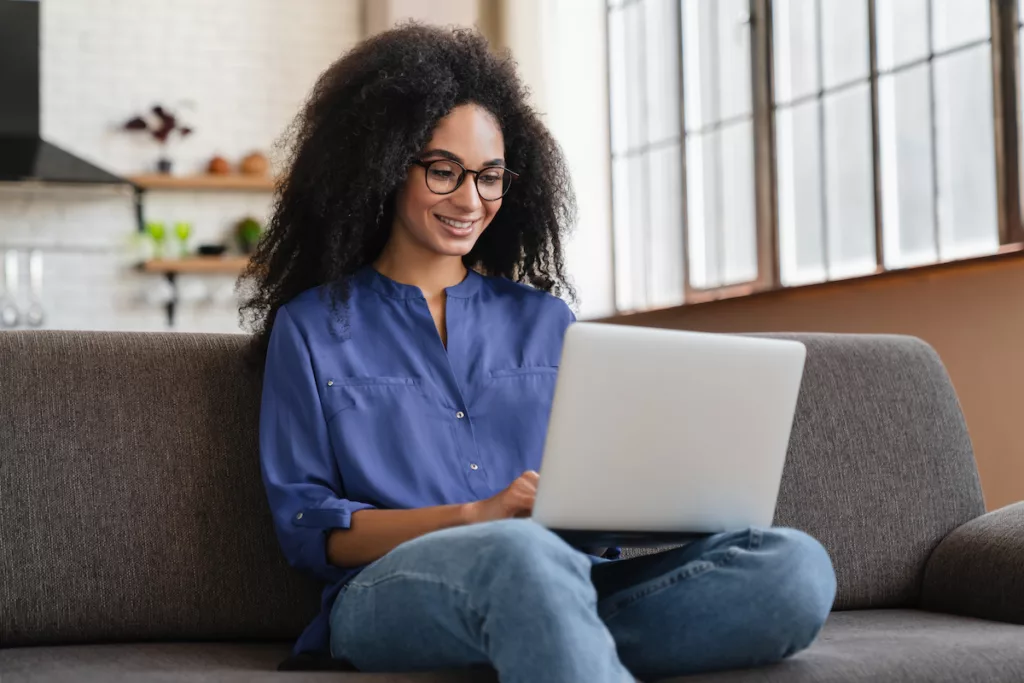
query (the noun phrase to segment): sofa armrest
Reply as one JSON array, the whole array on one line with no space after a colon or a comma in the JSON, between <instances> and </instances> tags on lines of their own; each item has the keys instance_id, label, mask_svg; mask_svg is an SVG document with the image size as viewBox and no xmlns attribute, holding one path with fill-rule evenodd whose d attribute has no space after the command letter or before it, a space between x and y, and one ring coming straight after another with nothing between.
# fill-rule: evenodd
<instances>
[{"instance_id":1,"label":"sofa armrest","mask_svg":"<svg viewBox=\"0 0 1024 683\"><path fill-rule=\"evenodd\" d=\"M934 550L926 565L922 591L922 609L1020 624L1024 624L1024 502L1019 502L981 516L964 524L950 532Z\"/></svg>"}]
</instances>

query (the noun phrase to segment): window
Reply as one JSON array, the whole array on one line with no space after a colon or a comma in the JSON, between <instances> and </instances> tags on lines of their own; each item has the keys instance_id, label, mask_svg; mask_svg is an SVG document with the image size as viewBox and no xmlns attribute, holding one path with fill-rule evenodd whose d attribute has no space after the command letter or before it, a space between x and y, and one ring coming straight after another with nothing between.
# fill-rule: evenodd
<instances>
[{"instance_id":1,"label":"window","mask_svg":"<svg viewBox=\"0 0 1024 683\"><path fill-rule=\"evenodd\" d=\"M1017 75L1024 67L1014 52L1024 33L1020 17L1024 1L978 0L614 0L608 6L613 203L618 309L634 310L713 298L729 291L747 292L872 274L881 271L994 253L1020 237Z\"/></svg>"},{"instance_id":2,"label":"window","mask_svg":"<svg viewBox=\"0 0 1024 683\"><path fill-rule=\"evenodd\" d=\"M683 283L682 182L682 150L679 121L680 59L665 60L663 55L679 53L678 4L672 0L647 0L640 2L613 3L609 16L609 77L615 94L611 99L611 133L616 300L618 308L637 308L648 305L671 305L681 300Z\"/></svg>"}]
</instances>

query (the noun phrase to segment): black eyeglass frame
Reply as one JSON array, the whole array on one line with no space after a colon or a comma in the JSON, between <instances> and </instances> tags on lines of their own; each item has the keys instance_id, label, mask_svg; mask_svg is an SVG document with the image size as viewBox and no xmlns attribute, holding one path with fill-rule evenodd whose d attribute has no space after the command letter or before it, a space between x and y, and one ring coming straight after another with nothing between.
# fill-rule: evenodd
<instances>
[{"instance_id":1,"label":"black eyeglass frame","mask_svg":"<svg viewBox=\"0 0 1024 683\"><path fill-rule=\"evenodd\" d=\"M432 193L443 196L454 193L460 188L468 174L474 174L474 182L478 194L483 201L497 201L503 198L511 187L512 181L518 178L519 174L503 166L488 166L479 170L469 170L461 163L452 159L443 158L426 160L415 159L412 163L425 169L425 184ZM449 192L437 192L430 187L428 174L426 172L432 164L441 162L450 163L459 166L462 170L457 179L454 187ZM479 187L479 174L492 169L500 169L511 175L512 179L499 197L492 199L485 198Z\"/></svg>"}]
</instances>

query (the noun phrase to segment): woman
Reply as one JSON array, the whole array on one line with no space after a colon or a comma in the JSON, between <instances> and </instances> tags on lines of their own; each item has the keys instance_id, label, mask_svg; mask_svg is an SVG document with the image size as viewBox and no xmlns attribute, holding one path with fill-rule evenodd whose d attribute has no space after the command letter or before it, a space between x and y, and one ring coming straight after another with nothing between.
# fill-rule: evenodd
<instances>
[{"instance_id":1,"label":"woman","mask_svg":"<svg viewBox=\"0 0 1024 683\"><path fill-rule=\"evenodd\" d=\"M563 271L563 238L575 215L565 160L532 109L510 61L493 56L477 34L409 25L366 41L326 70L296 123L294 152L272 221L247 273L257 286L243 309L256 323L255 349L266 360L259 434L262 469L280 543L289 562L327 582L320 614L301 636L294 651L329 654L367 671L494 665L504 682L573 681L608 683L777 661L809 645L832 605L836 582L826 553L817 542L796 530L758 529L712 536L660 555L622 561L583 553L529 520L563 334L575 317L556 292L572 296Z\"/></svg>"}]
</instances>

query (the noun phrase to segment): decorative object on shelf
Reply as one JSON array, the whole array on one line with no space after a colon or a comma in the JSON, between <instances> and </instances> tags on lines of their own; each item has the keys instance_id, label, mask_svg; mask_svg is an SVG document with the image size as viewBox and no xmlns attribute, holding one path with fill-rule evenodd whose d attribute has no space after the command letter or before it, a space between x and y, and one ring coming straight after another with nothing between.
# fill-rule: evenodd
<instances>
[{"instance_id":1,"label":"decorative object on shelf","mask_svg":"<svg viewBox=\"0 0 1024 683\"><path fill-rule=\"evenodd\" d=\"M226 245L220 244L202 244L197 246L197 254L203 256L219 256L225 253L227 248Z\"/></svg>"},{"instance_id":2,"label":"decorative object on shelf","mask_svg":"<svg viewBox=\"0 0 1024 683\"><path fill-rule=\"evenodd\" d=\"M240 249L245 254L251 254L260 238L262 231L262 226L257 220L251 217L246 217L237 224L236 229L236 235Z\"/></svg>"},{"instance_id":3,"label":"decorative object on shelf","mask_svg":"<svg viewBox=\"0 0 1024 683\"><path fill-rule=\"evenodd\" d=\"M176 222L174 227L175 235L179 241L179 255L183 258L189 255L188 244L188 240L192 232L192 225L188 222Z\"/></svg>"},{"instance_id":4,"label":"decorative object on shelf","mask_svg":"<svg viewBox=\"0 0 1024 683\"><path fill-rule=\"evenodd\" d=\"M157 170L161 173L170 174L172 169L172 163L167 153L167 146L173 133L177 133L181 139L194 133L192 128L181 124L177 116L166 108L159 104L152 107L148 115L135 116L124 124L123 128L129 131L148 132L161 146L161 156L157 164Z\"/></svg>"},{"instance_id":5,"label":"decorative object on shelf","mask_svg":"<svg viewBox=\"0 0 1024 683\"><path fill-rule=\"evenodd\" d=\"M146 223L146 231L153 241L153 252L154 258L161 259L165 256L165 246L167 235L165 223L157 221L151 221Z\"/></svg>"},{"instance_id":6,"label":"decorative object on shelf","mask_svg":"<svg viewBox=\"0 0 1024 683\"><path fill-rule=\"evenodd\" d=\"M135 190L137 229L140 234L146 232L146 223L144 205L144 197L148 191L167 191L171 192L186 191L205 192L274 193L277 187L275 178L268 176L251 176L240 174L216 175L208 173L194 175L176 176L161 174L150 174L127 176Z\"/></svg>"},{"instance_id":7,"label":"decorative object on shelf","mask_svg":"<svg viewBox=\"0 0 1024 683\"><path fill-rule=\"evenodd\" d=\"M241 174L253 176L266 176L269 171L269 162L266 156L259 152L253 152L242 159L240 166Z\"/></svg>"},{"instance_id":8,"label":"decorative object on shelf","mask_svg":"<svg viewBox=\"0 0 1024 683\"><path fill-rule=\"evenodd\" d=\"M213 157L208 164L208 173L215 175L229 175L232 171L230 163L223 157L218 155Z\"/></svg>"}]
</instances>

